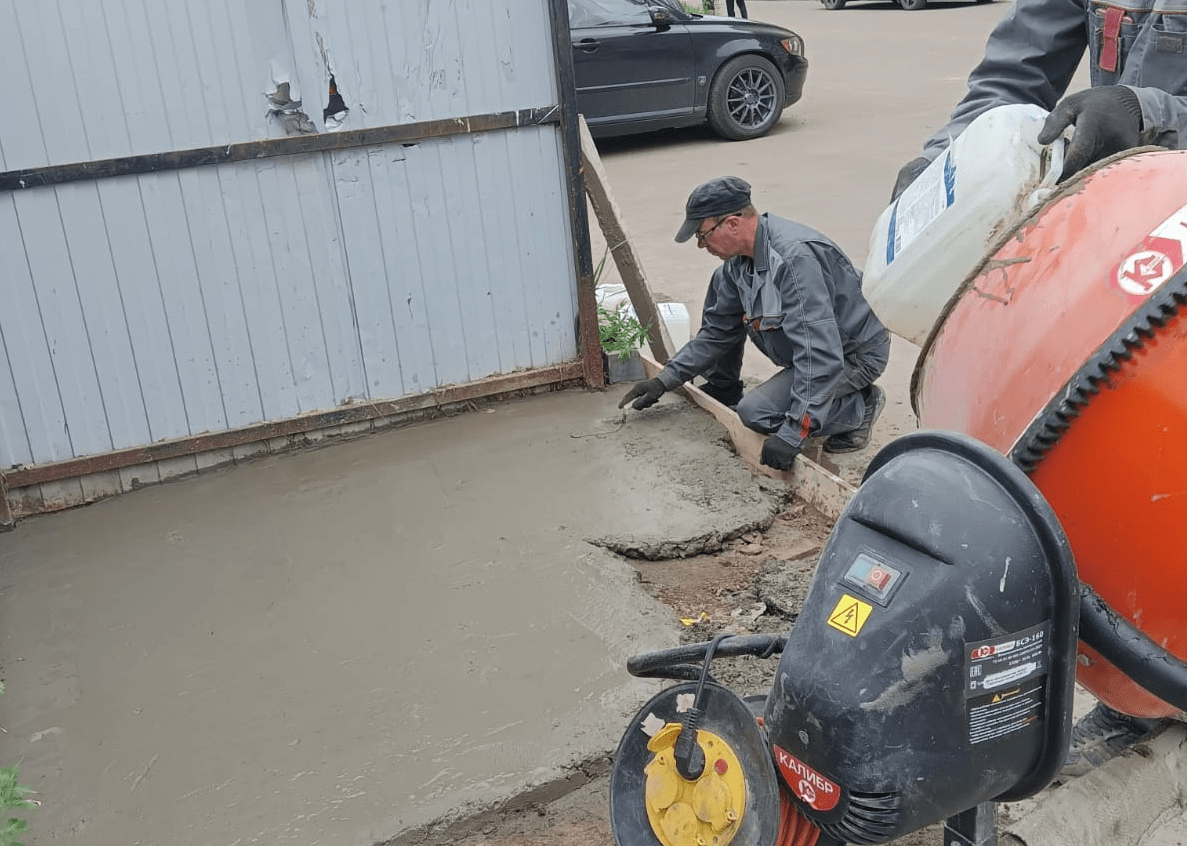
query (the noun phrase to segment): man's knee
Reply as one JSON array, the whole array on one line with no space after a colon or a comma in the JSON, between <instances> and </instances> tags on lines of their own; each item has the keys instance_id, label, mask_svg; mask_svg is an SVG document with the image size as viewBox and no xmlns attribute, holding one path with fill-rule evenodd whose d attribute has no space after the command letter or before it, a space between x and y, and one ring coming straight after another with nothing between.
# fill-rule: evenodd
<instances>
[{"instance_id":1,"label":"man's knee","mask_svg":"<svg viewBox=\"0 0 1187 846\"><path fill-rule=\"evenodd\" d=\"M743 424L753 430L768 434L774 432L781 426L784 415L780 414L757 392L751 392L743 397L737 405L735 410Z\"/></svg>"},{"instance_id":2,"label":"man's knee","mask_svg":"<svg viewBox=\"0 0 1187 846\"><path fill-rule=\"evenodd\" d=\"M885 336L865 358L864 365L871 384L884 373L889 362L891 347L891 339L888 331Z\"/></svg>"}]
</instances>

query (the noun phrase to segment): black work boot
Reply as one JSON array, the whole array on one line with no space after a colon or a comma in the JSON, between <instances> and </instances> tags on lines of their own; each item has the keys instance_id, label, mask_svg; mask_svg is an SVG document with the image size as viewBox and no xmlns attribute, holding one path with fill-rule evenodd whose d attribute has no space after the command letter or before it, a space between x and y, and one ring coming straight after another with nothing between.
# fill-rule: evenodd
<instances>
[{"instance_id":1,"label":"black work boot","mask_svg":"<svg viewBox=\"0 0 1187 846\"><path fill-rule=\"evenodd\" d=\"M1165 724L1167 720L1134 717L1117 711L1099 702L1073 726L1068 754L1060 774L1061 778L1068 779L1085 774L1156 731Z\"/></svg>"},{"instance_id":2,"label":"black work boot","mask_svg":"<svg viewBox=\"0 0 1187 846\"><path fill-rule=\"evenodd\" d=\"M744 387L741 380L723 385L707 382L699 388L709 396L730 408L735 407L743 397Z\"/></svg>"},{"instance_id":3,"label":"black work boot","mask_svg":"<svg viewBox=\"0 0 1187 846\"><path fill-rule=\"evenodd\" d=\"M882 389L876 385L870 385L862 391L865 407L861 424L855 429L830 436L826 441L823 450L829 453L846 453L862 449L868 445L873 427L885 404L885 395Z\"/></svg>"}]
</instances>

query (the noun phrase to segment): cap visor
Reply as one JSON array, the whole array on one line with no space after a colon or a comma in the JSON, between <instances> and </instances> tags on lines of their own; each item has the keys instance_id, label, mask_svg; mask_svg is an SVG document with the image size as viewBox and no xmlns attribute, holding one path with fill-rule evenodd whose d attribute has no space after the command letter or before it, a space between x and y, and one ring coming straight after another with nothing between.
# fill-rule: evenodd
<instances>
[{"instance_id":1,"label":"cap visor","mask_svg":"<svg viewBox=\"0 0 1187 846\"><path fill-rule=\"evenodd\" d=\"M676 243L682 243L687 242L693 236L702 221L699 219L686 219L675 236Z\"/></svg>"}]
</instances>

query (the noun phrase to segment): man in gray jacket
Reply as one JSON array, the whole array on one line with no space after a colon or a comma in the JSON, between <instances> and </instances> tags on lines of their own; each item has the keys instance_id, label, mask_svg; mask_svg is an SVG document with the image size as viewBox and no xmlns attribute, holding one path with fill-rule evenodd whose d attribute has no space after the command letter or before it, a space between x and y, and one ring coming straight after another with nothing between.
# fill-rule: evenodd
<instances>
[{"instance_id":1,"label":"man in gray jacket","mask_svg":"<svg viewBox=\"0 0 1187 846\"><path fill-rule=\"evenodd\" d=\"M950 121L925 142L924 155L907 164L899 173L892 195L896 198L977 116L998 105L1031 103L1051 112L1037 140L1051 144L1068 126L1076 126L1061 175L1064 179L1093 163L1125 149L1152 144L1178 149L1180 138L1187 139L1187 0L1113 0L1103 3L1086 0L1018 0L989 36L983 60L970 74L968 92L953 111ZM1063 97L1086 50L1089 56L1091 88Z\"/></svg>"},{"instance_id":2,"label":"man in gray jacket","mask_svg":"<svg viewBox=\"0 0 1187 846\"><path fill-rule=\"evenodd\" d=\"M840 248L824 235L800 223L758 212L751 203L751 185L737 177L720 177L696 187L687 199L685 220L674 240L683 243L695 236L698 245L725 262L713 273L698 333L670 359L657 377L637 383L618 405L642 409L654 404L664 393L701 374L706 377L705 393L734 408L745 425L767 435L760 461L778 470L790 469L806 438L827 436L824 449L835 454L864 448L885 401L883 390L873 384L888 364L890 336L862 296L860 275ZM740 373L746 338L783 370L744 396Z\"/></svg>"}]
</instances>

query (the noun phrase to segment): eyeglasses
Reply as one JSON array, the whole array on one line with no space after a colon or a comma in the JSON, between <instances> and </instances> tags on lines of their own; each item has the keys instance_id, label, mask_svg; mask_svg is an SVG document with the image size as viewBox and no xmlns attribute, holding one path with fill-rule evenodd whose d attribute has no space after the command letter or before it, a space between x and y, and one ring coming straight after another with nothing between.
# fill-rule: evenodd
<instances>
[{"instance_id":1,"label":"eyeglasses","mask_svg":"<svg viewBox=\"0 0 1187 846\"><path fill-rule=\"evenodd\" d=\"M727 220L738 215L727 215L719 220L716 224L707 230L701 231L699 230L694 233L696 237L698 244L704 244L709 235L712 233Z\"/></svg>"}]
</instances>

